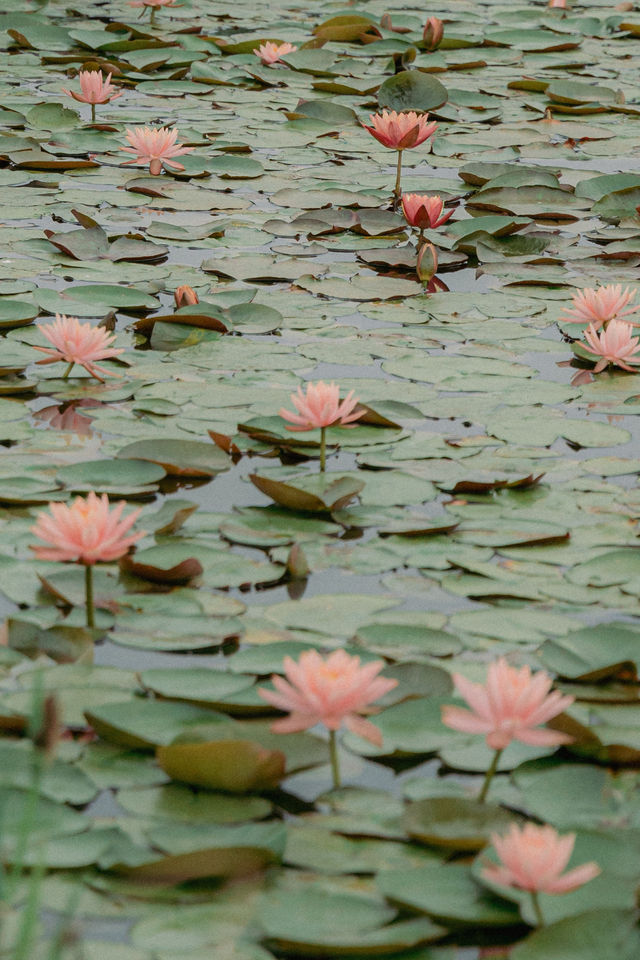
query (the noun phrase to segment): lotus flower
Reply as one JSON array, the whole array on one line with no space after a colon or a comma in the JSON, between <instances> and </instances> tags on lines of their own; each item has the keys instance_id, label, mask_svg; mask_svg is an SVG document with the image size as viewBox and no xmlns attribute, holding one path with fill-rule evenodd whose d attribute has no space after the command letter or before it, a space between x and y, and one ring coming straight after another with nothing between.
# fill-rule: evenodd
<instances>
[{"instance_id":1,"label":"lotus flower","mask_svg":"<svg viewBox=\"0 0 640 960\"><path fill-rule=\"evenodd\" d=\"M423 41L425 48L428 52L432 52L439 46L442 41L444 33L444 25L441 19L432 16L427 19L423 32Z\"/></svg>"},{"instance_id":2,"label":"lotus flower","mask_svg":"<svg viewBox=\"0 0 640 960\"><path fill-rule=\"evenodd\" d=\"M448 221L454 210L444 211L444 202L438 195L434 196L414 194L402 194L402 209L406 220L409 225L418 228L421 233L427 228L434 229Z\"/></svg>"},{"instance_id":3,"label":"lotus flower","mask_svg":"<svg viewBox=\"0 0 640 960\"><path fill-rule=\"evenodd\" d=\"M640 304L633 306L628 306L635 297L637 290L627 288L623 291L621 285L608 285L597 288L585 288L575 293L572 298L572 309L565 307L564 311L566 315L564 319L572 322L590 324L597 329L613 319L621 319L640 310ZM640 323L640 320L630 320L629 323Z\"/></svg>"},{"instance_id":4,"label":"lotus flower","mask_svg":"<svg viewBox=\"0 0 640 960\"><path fill-rule=\"evenodd\" d=\"M177 309L189 305L195 305L199 303L199 299L197 293L188 285L180 285L174 292L174 300Z\"/></svg>"},{"instance_id":5,"label":"lotus flower","mask_svg":"<svg viewBox=\"0 0 640 960\"><path fill-rule=\"evenodd\" d=\"M125 554L134 543L144 536L144 532L128 533L140 514L142 509L136 509L123 520L122 515L126 505L125 501L121 501L111 510L107 495L98 496L91 491L85 499L78 496L71 505L54 502L49 504L50 514L41 513L30 531L50 546L31 546L37 557L43 560L81 563L85 566L85 579L87 626L94 627L92 566L98 562L108 562L119 558Z\"/></svg>"},{"instance_id":6,"label":"lotus flower","mask_svg":"<svg viewBox=\"0 0 640 960\"><path fill-rule=\"evenodd\" d=\"M270 65L280 61L282 57L297 50L297 46L287 42L279 44L269 41L262 44L257 48L253 50L253 53L260 58L263 64Z\"/></svg>"},{"instance_id":7,"label":"lotus flower","mask_svg":"<svg viewBox=\"0 0 640 960\"><path fill-rule=\"evenodd\" d=\"M471 711L457 706L444 706L441 719L448 726L461 732L484 734L488 746L496 752L479 797L480 802L484 801L502 751L514 740L536 746L556 746L570 742L573 738L560 732L539 727L562 712L573 703L574 698L556 691L549 693L553 679L542 670L533 676L529 667L513 668L501 657L489 666L485 685L471 682L459 674L453 674L454 686L471 708Z\"/></svg>"},{"instance_id":8,"label":"lotus flower","mask_svg":"<svg viewBox=\"0 0 640 960\"><path fill-rule=\"evenodd\" d=\"M284 660L285 679L277 675L271 676L275 691L259 689L259 694L271 705L290 714L271 725L274 732L291 733L305 730L322 723L331 733L332 759L335 786L340 785L335 748L335 732L343 726L378 746L382 745L382 736L379 729L361 715L372 712L370 705L398 685L396 680L377 676L385 665L381 659L361 665L359 657L350 655L342 650L333 651L325 660L315 649L301 652L298 662L287 656Z\"/></svg>"},{"instance_id":9,"label":"lotus flower","mask_svg":"<svg viewBox=\"0 0 640 960\"><path fill-rule=\"evenodd\" d=\"M149 163L149 173L157 176L161 171L163 163L177 170L184 170L184 166L171 158L192 152L194 148L184 146L177 142L178 130L174 128L163 127L154 129L147 126L126 130L126 137L131 146L119 148L134 155L134 159L125 161L125 165L135 163Z\"/></svg>"},{"instance_id":10,"label":"lotus flower","mask_svg":"<svg viewBox=\"0 0 640 960\"><path fill-rule=\"evenodd\" d=\"M333 425L350 428L354 426L354 422L364 415L364 410L355 410L359 401L354 397L354 391L350 391L344 400L340 402L338 385L334 383L327 384L320 380L316 383L307 383L306 394L299 386L297 393L291 395L292 402L298 412L294 413L283 408L279 409L279 415L289 422L286 429L292 431L306 431L320 428L321 433L320 467L322 473L325 469L326 427Z\"/></svg>"},{"instance_id":11,"label":"lotus flower","mask_svg":"<svg viewBox=\"0 0 640 960\"><path fill-rule=\"evenodd\" d=\"M419 115L412 111L399 113L392 111L383 110L381 114L370 115L371 126L361 124L375 139L385 146L398 152L396 180L394 191L394 209L399 204L401 195L401 187L402 153L404 149L416 147L432 136L437 128L437 123L428 121L428 113Z\"/></svg>"},{"instance_id":12,"label":"lotus flower","mask_svg":"<svg viewBox=\"0 0 640 960\"><path fill-rule=\"evenodd\" d=\"M90 104L92 109L92 121L95 121L95 104L104 103L114 100L124 94L123 90L118 91L110 82L113 73L109 73L105 81L103 79L102 70L97 71L79 71L78 76L81 89L80 93L62 88L63 92L77 101Z\"/></svg>"},{"instance_id":13,"label":"lotus flower","mask_svg":"<svg viewBox=\"0 0 640 960\"><path fill-rule=\"evenodd\" d=\"M537 897L538 893L561 894L573 891L591 880L601 872L599 866L593 861L585 863L563 874L574 848L575 834L561 835L550 825L538 826L528 821L522 828L513 823L504 836L492 835L491 839L501 864L487 864L482 872L486 879L494 883L527 891L532 894L534 907L539 923L543 922Z\"/></svg>"},{"instance_id":14,"label":"lotus flower","mask_svg":"<svg viewBox=\"0 0 640 960\"><path fill-rule=\"evenodd\" d=\"M97 365L96 361L103 360L123 353L124 349L110 346L116 337L100 326L92 327L90 323L82 323L76 318L57 314L54 323L40 326L40 330L54 348L35 346L35 349L48 354L47 358L36 362L40 364L48 364L64 360L69 366L63 377L68 377L74 364L78 364L85 368L90 375L104 383L100 374L117 377L121 374L114 373Z\"/></svg>"},{"instance_id":15,"label":"lotus flower","mask_svg":"<svg viewBox=\"0 0 640 960\"><path fill-rule=\"evenodd\" d=\"M583 349L596 356L600 357L594 369L595 373L601 372L610 364L618 367L628 372L637 372L631 364L636 365L640 364L640 336L631 336L633 328L630 323L613 319L609 322L606 328L598 334L596 329L591 323L584 334L588 344L580 343Z\"/></svg>"}]
</instances>

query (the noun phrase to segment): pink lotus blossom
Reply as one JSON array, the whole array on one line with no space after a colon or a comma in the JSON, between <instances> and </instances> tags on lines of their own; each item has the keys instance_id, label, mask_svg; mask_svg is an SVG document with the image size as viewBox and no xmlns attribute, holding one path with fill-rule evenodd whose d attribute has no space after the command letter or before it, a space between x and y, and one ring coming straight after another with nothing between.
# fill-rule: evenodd
<instances>
[{"instance_id":1,"label":"pink lotus blossom","mask_svg":"<svg viewBox=\"0 0 640 960\"><path fill-rule=\"evenodd\" d=\"M259 688L261 697L277 709L289 712L290 716L276 721L271 727L275 732L290 733L302 731L321 723L330 731L336 731L343 725L353 732L379 746L382 744L382 735L376 726L363 718L361 714L371 712L369 705L398 685L396 680L377 676L385 665L381 659L360 666L360 658L339 650L332 652L325 660L315 649L302 652L297 663L289 656L283 659L286 680L276 674L271 678L277 692Z\"/></svg>"},{"instance_id":2,"label":"pink lotus blossom","mask_svg":"<svg viewBox=\"0 0 640 960\"><path fill-rule=\"evenodd\" d=\"M421 230L429 228L434 229L443 224L452 216L454 210L444 211L444 201L437 195L433 196L414 194L402 194L402 207L405 218L408 224Z\"/></svg>"},{"instance_id":3,"label":"pink lotus blossom","mask_svg":"<svg viewBox=\"0 0 640 960\"><path fill-rule=\"evenodd\" d=\"M595 325L590 324L584 334L588 344L580 343L584 350L600 358L594 369L595 373L601 372L610 364L629 372L637 372L631 364L640 365L640 355L639 336L631 337L632 327L630 323L613 319L598 335Z\"/></svg>"},{"instance_id":4,"label":"pink lotus blossom","mask_svg":"<svg viewBox=\"0 0 640 960\"><path fill-rule=\"evenodd\" d=\"M574 890L591 880L601 872L599 866L593 861L581 865L563 874L574 848L575 834L561 835L550 825L538 826L528 821L522 828L513 823L504 836L492 835L491 840L502 864L487 864L482 871L486 879L494 883L535 893L560 894Z\"/></svg>"},{"instance_id":5,"label":"pink lotus blossom","mask_svg":"<svg viewBox=\"0 0 640 960\"><path fill-rule=\"evenodd\" d=\"M485 685L471 682L459 674L453 674L455 687L470 707L470 711L457 706L444 706L442 716L443 722L453 729L467 733L485 734L487 745L497 751L504 749L513 739L535 746L555 746L570 742L573 738L560 732L537 728L562 712L573 702L574 698L556 691L549 693L553 680L544 670L532 675L529 666L514 669L501 657L489 666Z\"/></svg>"},{"instance_id":6,"label":"pink lotus blossom","mask_svg":"<svg viewBox=\"0 0 640 960\"><path fill-rule=\"evenodd\" d=\"M105 103L121 96L125 92L122 90L118 91L110 82L113 73L108 74L107 78L103 81L102 69L98 71L79 71L78 76L81 89L80 93L62 88L63 92L77 101L94 105L100 103Z\"/></svg>"},{"instance_id":7,"label":"pink lotus blossom","mask_svg":"<svg viewBox=\"0 0 640 960\"><path fill-rule=\"evenodd\" d=\"M402 150L416 147L432 136L437 128L437 123L433 122L429 123L427 113L419 115L413 111L401 112L383 110L381 114L370 115L371 126L362 123L363 127L377 140L384 146L396 150Z\"/></svg>"},{"instance_id":8,"label":"pink lotus blossom","mask_svg":"<svg viewBox=\"0 0 640 960\"><path fill-rule=\"evenodd\" d=\"M271 65L281 60L282 57L297 50L297 46L287 42L279 44L269 41L262 44L257 48L253 50L253 53L260 58L263 64Z\"/></svg>"},{"instance_id":9,"label":"pink lotus blossom","mask_svg":"<svg viewBox=\"0 0 640 960\"><path fill-rule=\"evenodd\" d=\"M184 170L184 166L171 158L192 152L194 148L184 146L177 142L178 130L174 128L163 127L154 129L147 126L126 130L126 137L131 146L119 148L134 155L135 158L125 161L125 165L135 163L149 163L149 172L153 175L159 175L163 163L177 170Z\"/></svg>"},{"instance_id":10,"label":"pink lotus blossom","mask_svg":"<svg viewBox=\"0 0 640 960\"><path fill-rule=\"evenodd\" d=\"M597 329L612 319L620 319L625 316L632 314L640 310L640 304L633 306L628 306L635 297L637 290L627 288L623 291L621 285L608 285L597 288L585 288L575 293L572 298L572 309L565 307L564 311L566 315L563 319L573 322L591 324ZM631 320L627 322L640 324L640 320Z\"/></svg>"},{"instance_id":11,"label":"pink lotus blossom","mask_svg":"<svg viewBox=\"0 0 640 960\"><path fill-rule=\"evenodd\" d=\"M553 8L557 8L566 9L567 5L567 0L549 0L548 7Z\"/></svg>"},{"instance_id":12,"label":"pink lotus blossom","mask_svg":"<svg viewBox=\"0 0 640 960\"><path fill-rule=\"evenodd\" d=\"M285 428L291 431L306 431L338 424L343 427L352 427L354 421L363 416L366 411L353 409L359 404L353 390L340 403L339 386L334 383L327 384L322 381L315 383L308 383L305 394L299 386L297 393L291 395L291 399L298 413L293 413L283 408L279 410L279 415L292 424Z\"/></svg>"},{"instance_id":13,"label":"pink lotus blossom","mask_svg":"<svg viewBox=\"0 0 640 960\"><path fill-rule=\"evenodd\" d=\"M121 518L127 502L121 501L111 510L107 495L98 496L91 491L86 498L77 497L71 505L54 502L49 504L50 514L41 513L31 532L51 546L31 546L38 559L63 562L72 561L89 566L101 561L112 561L124 555L134 543L144 536L143 532L126 535L141 513L141 509L135 510L125 518Z\"/></svg>"},{"instance_id":14,"label":"pink lotus blossom","mask_svg":"<svg viewBox=\"0 0 640 960\"><path fill-rule=\"evenodd\" d=\"M54 348L35 346L34 348L47 354L47 358L36 362L40 364L47 364L64 361L71 365L78 364L85 368L90 375L104 383L100 374L117 377L121 375L97 366L96 361L103 360L123 353L124 349L110 346L116 337L100 326L93 327L89 322L83 324L76 318L57 314L54 323L40 326L40 330Z\"/></svg>"}]
</instances>

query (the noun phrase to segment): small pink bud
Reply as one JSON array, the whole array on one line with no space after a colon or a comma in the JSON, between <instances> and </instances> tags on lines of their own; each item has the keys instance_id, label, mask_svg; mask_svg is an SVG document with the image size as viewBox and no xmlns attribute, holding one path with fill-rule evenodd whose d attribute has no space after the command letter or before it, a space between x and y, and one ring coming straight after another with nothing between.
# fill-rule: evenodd
<instances>
[{"instance_id":1,"label":"small pink bud","mask_svg":"<svg viewBox=\"0 0 640 960\"><path fill-rule=\"evenodd\" d=\"M436 273L438 266L438 258L436 249L432 243L426 243L421 246L418 255L416 269L418 278L423 285L428 285Z\"/></svg>"},{"instance_id":2,"label":"small pink bud","mask_svg":"<svg viewBox=\"0 0 640 960\"><path fill-rule=\"evenodd\" d=\"M199 300L198 296L194 290L188 285L180 285L174 292L174 298L176 306L178 309L185 306L198 304Z\"/></svg>"},{"instance_id":3,"label":"small pink bud","mask_svg":"<svg viewBox=\"0 0 640 960\"><path fill-rule=\"evenodd\" d=\"M308 577L310 570L305 552L299 543L294 543L289 552L287 560L287 568L289 573L293 579L302 580Z\"/></svg>"},{"instance_id":4,"label":"small pink bud","mask_svg":"<svg viewBox=\"0 0 640 960\"><path fill-rule=\"evenodd\" d=\"M436 50L442 41L444 33L444 24L438 17L429 17L425 25L423 32L423 40L426 50L430 52Z\"/></svg>"}]
</instances>

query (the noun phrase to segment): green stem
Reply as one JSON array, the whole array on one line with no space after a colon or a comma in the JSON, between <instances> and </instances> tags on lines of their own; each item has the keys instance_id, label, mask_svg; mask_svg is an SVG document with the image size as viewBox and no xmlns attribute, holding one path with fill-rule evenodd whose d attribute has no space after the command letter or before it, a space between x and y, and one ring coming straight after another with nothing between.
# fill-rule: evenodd
<instances>
[{"instance_id":1,"label":"green stem","mask_svg":"<svg viewBox=\"0 0 640 960\"><path fill-rule=\"evenodd\" d=\"M401 186L402 158L402 150L398 150L396 179L394 191L394 201L393 206L396 210L401 200Z\"/></svg>"},{"instance_id":2,"label":"green stem","mask_svg":"<svg viewBox=\"0 0 640 960\"><path fill-rule=\"evenodd\" d=\"M68 378L75 363L73 361L71 362L70 362L62 376L62 379L66 379Z\"/></svg>"},{"instance_id":3,"label":"green stem","mask_svg":"<svg viewBox=\"0 0 640 960\"><path fill-rule=\"evenodd\" d=\"M329 730L329 743L331 764L333 783L334 788L338 789L341 785L337 744L336 730Z\"/></svg>"},{"instance_id":4,"label":"green stem","mask_svg":"<svg viewBox=\"0 0 640 960\"><path fill-rule=\"evenodd\" d=\"M537 924L540 927L544 927L545 923L541 908L539 901L538 891L530 891L533 909Z\"/></svg>"},{"instance_id":5,"label":"green stem","mask_svg":"<svg viewBox=\"0 0 640 960\"><path fill-rule=\"evenodd\" d=\"M478 803L484 803L492 780L496 772L501 755L503 751L501 749L496 750L491 764L486 774L484 782L478 798Z\"/></svg>"},{"instance_id":6,"label":"green stem","mask_svg":"<svg viewBox=\"0 0 640 960\"><path fill-rule=\"evenodd\" d=\"M91 122L95 124L96 118L96 116L95 103L91 103Z\"/></svg>"},{"instance_id":7,"label":"green stem","mask_svg":"<svg viewBox=\"0 0 640 960\"><path fill-rule=\"evenodd\" d=\"M326 427L321 427L320 454L320 471L325 473L326 463Z\"/></svg>"},{"instance_id":8,"label":"green stem","mask_svg":"<svg viewBox=\"0 0 640 960\"><path fill-rule=\"evenodd\" d=\"M152 6L150 8L150 25L153 26L155 22L156 7Z\"/></svg>"},{"instance_id":9,"label":"green stem","mask_svg":"<svg viewBox=\"0 0 640 960\"><path fill-rule=\"evenodd\" d=\"M86 609L86 624L89 629L95 627L94 614L93 581L93 566L89 564L85 564L85 587Z\"/></svg>"}]
</instances>

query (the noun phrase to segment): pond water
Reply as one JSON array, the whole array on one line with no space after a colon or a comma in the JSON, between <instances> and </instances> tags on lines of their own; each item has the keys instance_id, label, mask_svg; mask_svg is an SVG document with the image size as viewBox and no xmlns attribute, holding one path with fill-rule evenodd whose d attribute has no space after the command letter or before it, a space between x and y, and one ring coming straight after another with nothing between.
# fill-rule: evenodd
<instances>
[{"instance_id":1,"label":"pond water","mask_svg":"<svg viewBox=\"0 0 640 960\"><path fill-rule=\"evenodd\" d=\"M0 263L0 528L0 851L0 959L19 960L218 960L374 956L404 960L636 960L640 950L637 910L640 871L638 558L640 385L637 374L612 365L595 374L580 325L566 315L578 290L616 284L624 320L639 323L640 205L639 23L636 14L593 0L567 9L462 0L429 11L395 0L351 4L168 2L106 0L81 11L57 0L6 0L0 12ZM382 675L397 682L375 705L381 745L343 729L337 738L338 786L323 725L287 735L270 730L278 715L257 692L310 648L382 660ZM483 737L445 726L442 708L461 702L454 675L482 684L499 656L515 668L544 669L572 700L550 725L568 735L562 747L511 741L501 755L486 805L477 799L493 754ZM94 491L142 510L134 529L146 532L126 560L96 565L95 626L88 628L82 567L36 557L32 526L52 503ZM521 888L491 881L492 837L526 821L576 835L570 867L596 861L600 876L561 896L541 891L538 906ZM416 275L418 234L391 205L397 157L362 126L379 108L428 111L438 128L424 143L403 149L402 190L441 197L451 218L424 233L439 253L437 284L425 290ZM290 433L279 413L299 387L322 380L354 392L366 413L353 429L327 428L327 473L320 477L320 431ZM56 312L107 327L121 350L101 384L85 368L35 363ZM124 167L127 128L171 126L190 151L152 177L148 159ZM63 92L80 92L81 69L109 72L121 96L92 108ZM42 703L54 695L62 739L43 759ZM270 65L252 51L267 40L297 47ZM186 283L200 301L177 311L173 291ZM443 38L430 45L426 17L443 20Z\"/></svg>"}]
</instances>

